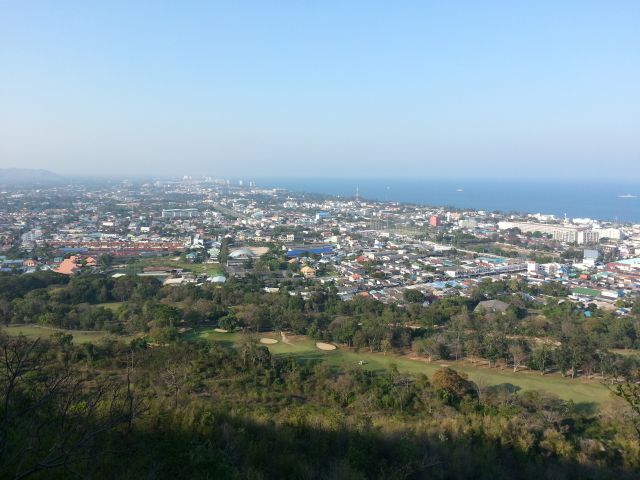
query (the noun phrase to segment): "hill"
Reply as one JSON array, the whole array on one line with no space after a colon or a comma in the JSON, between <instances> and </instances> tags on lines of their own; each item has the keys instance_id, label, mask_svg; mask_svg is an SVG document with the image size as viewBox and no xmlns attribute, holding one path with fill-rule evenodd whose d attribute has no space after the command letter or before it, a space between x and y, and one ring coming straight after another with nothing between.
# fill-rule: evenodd
<instances>
[{"instance_id":1,"label":"hill","mask_svg":"<svg viewBox=\"0 0 640 480\"><path fill-rule=\"evenodd\" d=\"M11 168L0 168L0 184L9 184L13 185L18 184L25 184L29 185L38 184L49 184L61 182L64 178L57 174L47 170L41 169Z\"/></svg>"}]
</instances>

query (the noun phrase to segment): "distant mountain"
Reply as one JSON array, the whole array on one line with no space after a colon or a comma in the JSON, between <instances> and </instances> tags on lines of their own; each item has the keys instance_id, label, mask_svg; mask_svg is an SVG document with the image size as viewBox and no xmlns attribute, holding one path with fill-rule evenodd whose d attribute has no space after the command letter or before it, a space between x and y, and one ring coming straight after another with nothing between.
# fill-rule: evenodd
<instances>
[{"instance_id":1,"label":"distant mountain","mask_svg":"<svg viewBox=\"0 0 640 480\"><path fill-rule=\"evenodd\" d=\"M11 168L0 168L0 184L7 185L51 184L61 182L64 178L57 174L47 170L41 169Z\"/></svg>"}]
</instances>

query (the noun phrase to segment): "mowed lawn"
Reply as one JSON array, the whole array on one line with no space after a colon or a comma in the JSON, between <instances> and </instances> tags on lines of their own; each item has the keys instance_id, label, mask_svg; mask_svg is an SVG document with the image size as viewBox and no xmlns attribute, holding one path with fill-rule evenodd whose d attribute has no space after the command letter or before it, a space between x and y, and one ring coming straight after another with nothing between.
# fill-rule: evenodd
<instances>
[{"instance_id":1,"label":"mowed lawn","mask_svg":"<svg viewBox=\"0 0 640 480\"><path fill-rule=\"evenodd\" d=\"M28 339L43 338L48 338L53 334L59 332L64 332L73 335L73 343L96 343L107 337L112 337L124 341L129 341L135 336L131 335L114 335L104 331L98 331L92 332L46 328L30 325L11 325L0 328L0 330L12 336L24 335Z\"/></svg>"},{"instance_id":2,"label":"mowed lawn","mask_svg":"<svg viewBox=\"0 0 640 480\"><path fill-rule=\"evenodd\" d=\"M602 404L612 402L614 398L608 389L597 380L571 379L555 374L542 375L538 372L522 371L515 373L510 369L489 368L484 366L475 366L458 362L428 362L392 354L372 353L365 351L358 352L344 348L333 351L321 351L315 345L315 341L299 336L289 336L289 343L283 343L279 333L257 333L256 338L263 337L277 339L279 343L267 346L274 355L293 355L302 359L323 361L336 366L356 366L375 371L383 371L395 366L399 372L431 375L444 365L465 373L481 387L499 386L518 391L535 390L546 391L566 400L571 400L577 403L591 403ZM239 339L241 334L236 332L230 333L219 333L208 329L193 333L192 336L212 341L222 342L228 345L234 345Z\"/></svg>"},{"instance_id":3,"label":"mowed lawn","mask_svg":"<svg viewBox=\"0 0 640 480\"><path fill-rule=\"evenodd\" d=\"M201 340L214 341L229 346L235 345L240 339L242 333L236 332L231 332L225 333L215 332L213 328L201 328L189 331L183 334L183 337L188 340Z\"/></svg>"},{"instance_id":4,"label":"mowed lawn","mask_svg":"<svg viewBox=\"0 0 640 480\"><path fill-rule=\"evenodd\" d=\"M211 276L215 275L222 274L223 270L219 263L193 263L180 259L176 260L177 256L164 256L160 257L140 258L131 263L127 263L125 267L133 268L141 271L145 267L167 267L178 268L197 274L206 274Z\"/></svg>"}]
</instances>

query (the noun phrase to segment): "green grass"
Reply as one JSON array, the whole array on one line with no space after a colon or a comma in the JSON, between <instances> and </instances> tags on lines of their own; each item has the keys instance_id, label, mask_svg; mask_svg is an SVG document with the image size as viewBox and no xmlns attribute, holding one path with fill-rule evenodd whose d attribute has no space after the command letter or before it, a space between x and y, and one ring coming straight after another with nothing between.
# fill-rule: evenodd
<instances>
[{"instance_id":1,"label":"green grass","mask_svg":"<svg viewBox=\"0 0 640 480\"><path fill-rule=\"evenodd\" d=\"M57 329L47 328L31 325L11 325L0 328L0 330L11 336L23 335L27 338L31 339L40 338L47 338L57 332L63 332L73 334L73 343L96 343L107 337L113 337L125 341L131 340L135 336L131 335L115 335L102 331L97 331L93 332Z\"/></svg>"},{"instance_id":2,"label":"green grass","mask_svg":"<svg viewBox=\"0 0 640 480\"><path fill-rule=\"evenodd\" d=\"M201 329L195 329L185 333L183 337L188 340L204 340L213 341L224 344L227 346L233 346L239 341L241 334L237 332L230 332L226 333L216 332L211 328L203 328Z\"/></svg>"},{"instance_id":3,"label":"green grass","mask_svg":"<svg viewBox=\"0 0 640 480\"><path fill-rule=\"evenodd\" d=\"M102 307L113 311L117 311L119 307L125 303L126 302L106 302L108 303L103 303L95 305L98 307Z\"/></svg>"},{"instance_id":4,"label":"green grass","mask_svg":"<svg viewBox=\"0 0 640 480\"><path fill-rule=\"evenodd\" d=\"M483 387L502 385L513 385L521 391L532 390L546 391L566 400L571 400L577 403L589 403L602 404L611 402L612 398L608 389L597 381L564 378L557 374L540 375L539 373L523 371L516 373L509 369L502 370L495 368L479 367L460 363L439 361L430 363L390 354L373 353L365 351L358 352L343 348L333 351L323 351L316 348L314 340L298 337L291 338L290 343L282 343L279 333L258 333L257 338L266 337L278 339L279 343L267 346L274 355L291 355L304 360L318 360L337 367L359 366L363 362L362 368L374 371L383 371L395 366L402 373L431 375L443 365L448 365L457 370L468 374L469 378ZM62 331L72 334L75 343L97 342L112 335L105 331L87 332L51 329L32 325L12 325L1 328L6 334L15 336L21 334L28 338L47 338L55 332ZM184 334L184 338L190 340L202 339L230 346L237 344L243 334L239 332L219 333L210 328L203 328L190 331ZM121 335L114 338L129 341L133 335Z\"/></svg>"},{"instance_id":5,"label":"green grass","mask_svg":"<svg viewBox=\"0 0 640 480\"><path fill-rule=\"evenodd\" d=\"M305 360L318 360L326 362L330 365L343 367L358 365L363 362L362 368L374 371L383 371L395 366L400 372L431 375L443 365L448 365L458 371L468 374L469 378L482 387L499 386L515 386L519 391L534 390L546 391L566 400L571 400L577 403L589 403L602 404L612 402L612 397L608 389L596 380L572 379L563 377L558 374L548 374L543 376L536 372L522 371L515 373L510 369L489 368L460 363L439 361L430 363L390 354L372 353L365 351L358 352L343 348L333 351L322 351L316 348L314 340L295 338L288 344L281 342L267 347L274 355L292 355ZM209 328L192 333L192 338L200 338L223 343L230 346L236 343L240 337L241 333L218 333ZM281 340L279 334L269 333L260 333L257 337L267 337Z\"/></svg>"},{"instance_id":6,"label":"green grass","mask_svg":"<svg viewBox=\"0 0 640 480\"><path fill-rule=\"evenodd\" d=\"M516 373L509 369L503 370L462 364L454 362L436 362L430 363L389 355L385 356L375 353L360 353L339 351L343 361L356 363L360 360L367 362L367 367L376 370L387 369L394 363L399 371L414 374L424 373L430 376L443 365L448 365L458 371L468 374L469 378L481 386L512 385L523 391L530 390L542 390L552 393L565 400L572 400L577 403L603 403L611 399L610 392L602 385L596 382L579 379L571 380L556 374L550 374L543 376L538 373L523 371Z\"/></svg>"},{"instance_id":7,"label":"green grass","mask_svg":"<svg viewBox=\"0 0 640 480\"><path fill-rule=\"evenodd\" d=\"M125 264L126 266L125 270L135 269L141 271L145 267L168 267L179 268L197 274L217 275L223 273L222 267L217 263L213 264L199 263L193 263L181 260L174 261L175 255L169 255L169 256L143 258L137 259L133 262Z\"/></svg>"}]
</instances>

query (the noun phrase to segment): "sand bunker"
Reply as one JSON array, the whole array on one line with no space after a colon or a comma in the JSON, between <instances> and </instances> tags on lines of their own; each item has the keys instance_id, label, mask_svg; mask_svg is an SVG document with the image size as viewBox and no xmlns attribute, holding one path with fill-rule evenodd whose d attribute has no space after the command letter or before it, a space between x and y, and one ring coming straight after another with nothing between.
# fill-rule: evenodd
<instances>
[{"instance_id":1,"label":"sand bunker","mask_svg":"<svg viewBox=\"0 0 640 480\"><path fill-rule=\"evenodd\" d=\"M335 345L327 343L319 342L318 343L317 341L316 346L318 349L327 351L334 350L337 348Z\"/></svg>"},{"instance_id":2,"label":"sand bunker","mask_svg":"<svg viewBox=\"0 0 640 480\"><path fill-rule=\"evenodd\" d=\"M228 330L223 329L219 328L215 328L214 331L220 333L228 333Z\"/></svg>"},{"instance_id":3,"label":"sand bunker","mask_svg":"<svg viewBox=\"0 0 640 480\"><path fill-rule=\"evenodd\" d=\"M278 343L278 340L270 338L260 338L260 343L270 345Z\"/></svg>"}]
</instances>

